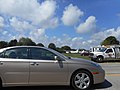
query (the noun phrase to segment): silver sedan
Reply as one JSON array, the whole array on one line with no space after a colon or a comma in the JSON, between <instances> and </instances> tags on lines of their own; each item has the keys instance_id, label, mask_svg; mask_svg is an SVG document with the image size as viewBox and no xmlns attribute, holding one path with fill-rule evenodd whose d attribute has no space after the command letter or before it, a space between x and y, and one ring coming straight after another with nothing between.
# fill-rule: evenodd
<instances>
[{"instance_id":1,"label":"silver sedan","mask_svg":"<svg viewBox=\"0 0 120 90\"><path fill-rule=\"evenodd\" d=\"M9 47L1 49L0 50L0 84L1 88L3 86L27 86L32 85L30 86L43 85L69 85L73 86L76 90L86 90L91 87L92 84L96 84L104 82L105 78L105 72L100 65L94 62L87 60L79 58L73 58L67 57L62 54L50 49L44 47L30 46L15 46L13 47Z\"/></svg>"}]
</instances>

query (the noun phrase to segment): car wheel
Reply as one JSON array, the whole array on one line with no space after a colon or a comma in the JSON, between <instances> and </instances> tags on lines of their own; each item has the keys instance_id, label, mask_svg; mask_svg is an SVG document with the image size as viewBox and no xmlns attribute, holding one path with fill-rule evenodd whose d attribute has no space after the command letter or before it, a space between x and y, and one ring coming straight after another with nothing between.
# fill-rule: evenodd
<instances>
[{"instance_id":1,"label":"car wheel","mask_svg":"<svg viewBox=\"0 0 120 90\"><path fill-rule=\"evenodd\" d=\"M77 90L88 90L91 86L93 83L92 76L88 71L82 70L80 71L78 71L73 75L72 80L71 82L73 83L71 83L73 87L74 88Z\"/></svg>"},{"instance_id":2,"label":"car wheel","mask_svg":"<svg viewBox=\"0 0 120 90\"><path fill-rule=\"evenodd\" d=\"M103 57L97 57L96 62L100 63L103 62Z\"/></svg>"},{"instance_id":3,"label":"car wheel","mask_svg":"<svg viewBox=\"0 0 120 90\"><path fill-rule=\"evenodd\" d=\"M2 81L0 77L0 88L2 88Z\"/></svg>"},{"instance_id":4,"label":"car wheel","mask_svg":"<svg viewBox=\"0 0 120 90\"><path fill-rule=\"evenodd\" d=\"M90 60L95 62L95 59L91 58L92 59Z\"/></svg>"}]
</instances>

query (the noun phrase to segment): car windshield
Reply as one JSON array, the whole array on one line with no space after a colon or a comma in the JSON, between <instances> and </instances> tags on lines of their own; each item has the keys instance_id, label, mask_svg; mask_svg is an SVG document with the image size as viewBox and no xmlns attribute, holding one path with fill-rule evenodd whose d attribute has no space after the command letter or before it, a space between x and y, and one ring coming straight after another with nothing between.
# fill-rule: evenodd
<instances>
[{"instance_id":1,"label":"car windshield","mask_svg":"<svg viewBox=\"0 0 120 90\"><path fill-rule=\"evenodd\" d=\"M68 59L69 58L70 60L70 57L68 57L54 50L50 49L51 51L64 58Z\"/></svg>"},{"instance_id":2,"label":"car windshield","mask_svg":"<svg viewBox=\"0 0 120 90\"><path fill-rule=\"evenodd\" d=\"M107 49L105 48L100 48L99 51L101 52L103 52Z\"/></svg>"},{"instance_id":3,"label":"car windshield","mask_svg":"<svg viewBox=\"0 0 120 90\"><path fill-rule=\"evenodd\" d=\"M92 52L92 51L95 52L103 52L107 49L103 47L95 47L89 50Z\"/></svg>"}]
</instances>

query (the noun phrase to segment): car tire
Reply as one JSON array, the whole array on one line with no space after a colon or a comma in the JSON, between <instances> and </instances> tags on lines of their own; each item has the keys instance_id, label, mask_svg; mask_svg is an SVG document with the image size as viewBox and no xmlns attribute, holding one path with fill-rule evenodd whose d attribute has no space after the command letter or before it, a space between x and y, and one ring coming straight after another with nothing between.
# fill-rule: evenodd
<instances>
[{"instance_id":1,"label":"car tire","mask_svg":"<svg viewBox=\"0 0 120 90\"><path fill-rule=\"evenodd\" d=\"M92 59L90 60L95 62L95 59L91 58Z\"/></svg>"},{"instance_id":2,"label":"car tire","mask_svg":"<svg viewBox=\"0 0 120 90\"><path fill-rule=\"evenodd\" d=\"M72 87L76 90L88 90L91 86L93 83L92 75L87 71L85 70L81 70L77 71L77 72L73 74L71 81L71 83Z\"/></svg>"},{"instance_id":3,"label":"car tire","mask_svg":"<svg viewBox=\"0 0 120 90\"><path fill-rule=\"evenodd\" d=\"M2 81L0 77L0 90L2 87Z\"/></svg>"},{"instance_id":4,"label":"car tire","mask_svg":"<svg viewBox=\"0 0 120 90\"><path fill-rule=\"evenodd\" d=\"M97 56L96 62L101 63L103 62L103 57L99 56L98 58Z\"/></svg>"}]
</instances>

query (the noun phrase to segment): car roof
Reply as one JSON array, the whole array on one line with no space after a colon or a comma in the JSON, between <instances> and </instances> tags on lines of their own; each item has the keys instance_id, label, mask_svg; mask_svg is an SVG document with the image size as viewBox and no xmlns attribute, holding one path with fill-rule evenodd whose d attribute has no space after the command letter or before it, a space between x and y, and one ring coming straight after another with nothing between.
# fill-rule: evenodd
<instances>
[{"instance_id":1,"label":"car roof","mask_svg":"<svg viewBox=\"0 0 120 90\"><path fill-rule=\"evenodd\" d=\"M0 49L0 53L1 52L8 49L17 48L23 48L21 47L26 48L32 48L30 47L37 48L42 48L49 49L46 47L34 46L10 46L12 47L8 47Z\"/></svg>"}]
</instances>

